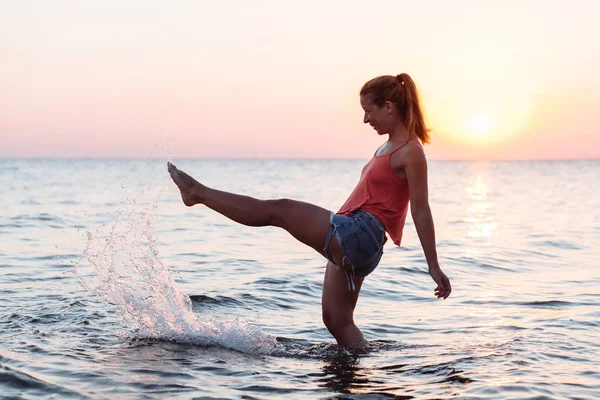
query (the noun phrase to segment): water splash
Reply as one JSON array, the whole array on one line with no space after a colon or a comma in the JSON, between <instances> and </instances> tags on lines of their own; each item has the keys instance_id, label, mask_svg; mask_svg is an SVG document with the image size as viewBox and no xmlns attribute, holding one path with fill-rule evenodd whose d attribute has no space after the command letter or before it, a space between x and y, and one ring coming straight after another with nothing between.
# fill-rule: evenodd
<instances>
[{"instance_id":1,"label":"water splash","mask_svg":"<svg viewBox=\"0 0 600 400\"><path fill-rule=\"evenodd\" d=\"M259 327L237 319L232 321L215 319L200 319L192 310L190 298L179 290L173 278L173 272L164 266L160 258L156 242L151 233L151 217L157 206L156 202L145 207L141 206L130 196L124 206L119 210L114 223L108 232L103 232L102 227L87 233L87 245L84 251L83 257L75 267L74 272L82 286L116 308L122 317L128 330L127 334L136 338L145 338L183 342L209 346L214 345L249 353L270 354L278 347L276 339L266 333ZM94 274L85 276L80 266L86 259L93 268Z\"/></svg>"}]
</instances>

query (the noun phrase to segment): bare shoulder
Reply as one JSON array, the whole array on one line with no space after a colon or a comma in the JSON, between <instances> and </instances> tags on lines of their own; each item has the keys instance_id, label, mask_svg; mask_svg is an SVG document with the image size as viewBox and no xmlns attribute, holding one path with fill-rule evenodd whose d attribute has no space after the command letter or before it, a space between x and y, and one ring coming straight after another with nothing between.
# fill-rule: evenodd
<instances>
[{"instance_id":1,"label":"bare shoulder","mask_svg":"<svg viewBox=\"0 0 600 400\"><path fill-rule=\"evenodd\" d=\"M390 163L392 168L397 175L402 178L406 178L405 169L406 167L417 166L426 166L426 159L423 147L419 142L412 141L394 153L390 158Z\"/></svg>"}]
</instances>

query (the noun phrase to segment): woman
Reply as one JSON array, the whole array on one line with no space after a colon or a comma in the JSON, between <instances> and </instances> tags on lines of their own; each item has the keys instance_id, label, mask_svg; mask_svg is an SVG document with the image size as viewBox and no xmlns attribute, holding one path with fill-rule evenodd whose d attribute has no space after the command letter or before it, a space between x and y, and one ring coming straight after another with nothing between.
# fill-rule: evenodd
<instances>
[{"instance_id":1,"label":"woman","mask_svg":"<svg viewBox=\"0 0 600 400\"><path fill-rule=\"evenodd\" d=\"M428 202L427 164L422 145L429 141L416 87L409 75L404 73L396 76L380 76L365 83L360 92L360 100L364 113L364 123L370 124L379 135L389 134L388 139L377 151L362 171L360 181L346 202L336 214L313 204L288 199L262 200L212 189L201 184L169 162L168 167L170 175L179 188L185 205L202 204L239 223L250 226L276 226L285 229L299 241L309 246L328 259L325 274L322 296L322 312L325 325L341 346L356 350L362 350L368 343L359 329L354 323L353 314L364 278L375 269L380 260L387 233L396 245L400 244L409 201L413 220L425 254L431 276L437 285L434 294L439 298L447 298L451 292L450 282L439 266L436 251L433 219Z\"/></svg>"}]
</instances>

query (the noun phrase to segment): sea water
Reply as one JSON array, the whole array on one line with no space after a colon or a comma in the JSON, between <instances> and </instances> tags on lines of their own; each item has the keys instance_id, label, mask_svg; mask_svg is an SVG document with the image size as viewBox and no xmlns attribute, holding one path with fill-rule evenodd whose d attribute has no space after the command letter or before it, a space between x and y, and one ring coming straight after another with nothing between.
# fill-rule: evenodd
<instances>
[{"instance_id":1,"label":"sea water","mask_svg":"<svg viewBox=\"0 0 600 400\"><path fill-rule=\"evenodd\" d=\"M401 248L387 242L380 267L365 280L354 318L372 344L369 353L357 355L338 348L321 321L320 298L326 260L279 228L243 227L202 206L185 207L166 170L166 160L0 159L1 205L0 226L0 396L36 398L298 398L597 398L600 393L600 268L600 161L465 162L433 161L429 163L429 196L434 219L440 264L452 281L453 293L447 300L437 300L412 220L408 218ZM290 198L310 202L335 211L350 193L366 160L275 160L173 159L178 166L209 186L261 198Z\"/></svg>"}]
</instances>

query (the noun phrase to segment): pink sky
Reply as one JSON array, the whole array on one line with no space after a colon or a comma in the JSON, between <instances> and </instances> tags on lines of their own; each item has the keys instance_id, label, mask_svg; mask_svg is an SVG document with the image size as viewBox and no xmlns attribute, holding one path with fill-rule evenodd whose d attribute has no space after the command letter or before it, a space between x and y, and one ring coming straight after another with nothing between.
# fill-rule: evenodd
<instances>
[{"instance_id":1,"label":"pink sky","mask_svg":"<svg viewBox=\"0 0 600 400\"><path fill-rule=\"evenodd\" d=\"M325 2L231 1L215 4L185 0L176 3L131 0L127 2L31 1L2 3L0 13L0 157L161 157L171 153L173 157L296 157L368 158L383 140L364 124L357 92L365 81L380 74L410 73L421 90L434 142L427 149L429 159L557 159L600 158L600 53L596 50L600 32L594 17L600 14L600 3L577 1L559 4L542 1L506 1L493 6L488 3L466 0L454 2L428 1L411 4L384 0L368 6L363 2ZM474 132L473 121L485 121L485 132Z\"/></svg>"}]
</instances>

